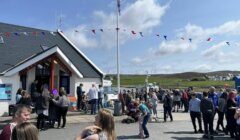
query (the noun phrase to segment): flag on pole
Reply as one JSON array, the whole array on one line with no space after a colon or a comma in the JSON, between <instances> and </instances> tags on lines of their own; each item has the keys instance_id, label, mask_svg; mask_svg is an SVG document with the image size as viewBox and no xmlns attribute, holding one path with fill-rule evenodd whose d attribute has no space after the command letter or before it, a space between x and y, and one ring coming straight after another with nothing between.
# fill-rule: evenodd
<instances>
[{"instance_id":1,"label":"flag on pole","mask_svg":"<svg viewBox=\"0 0 240 140\"><path fill-rule=\"evenodd\" d=\"M119 17L121 12L120 7L120 0L117 0L117 6Z\"/></svg>"}]
</instances>

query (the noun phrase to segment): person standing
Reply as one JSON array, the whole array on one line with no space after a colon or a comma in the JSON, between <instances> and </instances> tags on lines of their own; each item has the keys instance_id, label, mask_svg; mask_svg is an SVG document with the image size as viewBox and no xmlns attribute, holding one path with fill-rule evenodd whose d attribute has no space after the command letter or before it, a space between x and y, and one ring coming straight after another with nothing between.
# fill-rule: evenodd
<instances>
[{"instance_id":1,"label":"person standing","mask_svg":"<svg viewBox=\"0 0 240 140\"><path fill-rule=\"evenodd\" d=\"M77 88L77 92L76 90L77 94L77 108L78 110L82 109L82 101L83 97L82 99L84 92L82 89L83 85L81 82Z\"/></svg>"},{"instance_id":2,"label":"person standing","mask_svg":"<svg viewBox=\"0 0 240 140\"><path fill-rule=\"evenodd\" d=\"M165 96L163 101L164 115L164 122L166 122L167 117L167 113L170 117L171 121L173 121L172 112L172 106L173 102L172 97L171 97L169 92L167 92Z\"/></svg>"},{"instance_id":3,"label":"person standing","mask_svg":"<svg viewBox=\"0 0 240 140\"><path fill-rule=\"evenodd\" d=\"M35 103L37 99L36 99L38 95L38 87L37 89L38 80L34 80L34 81L31 85L31 90L30 88L31 94L31 98L33 103L34 102Z\"/></svg>"},{"instance_id":4,"label":"person standing","mask_svg":"<svg viewBox=\"0 0 240 140\"><path fill-rule=\"evenodd\" d=\"M229 97L227 101L227 108L226 106L227 110L226 114L227 122L227 128L230 133L231 138L235 138L236 134L236 121L234 117L236 109L237 103L236 105L235 96L235 92L232 91L229 93Z\"/></svg>"},{"instance_id":5,"label":"person standing","mask_svg":"<svg viewBox=\"0 0 240 140\"><path fill-rule=\"evenodd\" d=\"M91 114L96 114L97 101L98 97L98 92L95 86L95 84L92 84L92 86L89 90L88 94L88 98L91 104Z\"/></svg>"},{"instance_id":6,"label":"person standing","mask_svg":"<svg viewBox=\"0 0 240 140\"><path fill-rule=\"evenodd\" d=\"M194 133L199 133L197 132L203 133L202 126L201 114L200 107L200 101L201 103L200 99L196 98L196 94L194 93L192 93L191 96L191 100L189 101L189 105L190 115L194 129ZM197 117L199 128L198 132L196 128L196 123L195 121Z\"/></svg>"},{"instance_id":7,"label":"person standing","mask_svg":"<svg viewBox=\"0 0 240 140\"><path fill-rule=\"evenodd\" d=\"M143 118L142 127L144 132L145 138L149 138L149 133L147 127L146 128L149 119L150 117L150 111L147 106L143 103L142 102L139 106L139 109L142 114Z\"/></svg>"},{"instance_id":8,"label":"person standing","mask_svg":"<svg viewBox=\"0 0 240 140\"><path fill-rule=\"evenodd\" d=\"M98 110L100 110L100 107L103 108L103 102L104 94L104 90L102 86L103 85L99 85L98 96Z\"/></svg>"},{"instance_id":9,"label":"person standing","mask_svg":"<svg viewBox=\"0 0 240 140\"><path fill-rule=\"evenodd\" d=\"M187 88L184 92L183 90L182 96L182 100L184 107L184 112L188 112L189 107L189 103L188 100L189 102L188 92Z\"/></svg>"},{"instance_id":10,"label":"person standing","mask_svg":"<svg viewBox=\"0 0 240 140\"><path fill-rule=\"evenodd\" d=\"M4 127L0 135L0 140L11 140L11 137L13 129L15 126L20 124L24 122L27 122L30 118L31 111L32 111L30 107L22 104L18 104L14 110L13 118L11 122L12 123L10 123L5 126Z\"/></svg>"},{"instance_id":11,"label":"person standing","mask_svg":"<svg viewBox=\"0 0 240 140\"><path fill-rule=\"evenodd\" d=\"M47 119L49 106L50 96L50 91L49 93L48 89L44 89L42 93L41 94L39 93L40 94L38 98L37 96L36 105L36 113L38 114L37 121L37 128L41 130L44 130L45 129L44 124L45 126L45 120Z\"/></svg>"},{"instance_id":12,"label":"person standing","mask_svg":"<svg viewBox=\"0 0 240 140\"><path fill-rule=\"evenodd\" d=\"M57 100L53 99L52 101L58 106L59 106L58 122L58 127L56 128L60 128L61 121L61 117L63 119L63 123L61 127L64 128L65 128L66 122L66 117L68 109L68 107L70 104L70 102L67 96L67 94L64 88L62 86L59 93L59 100Z\"/></svg>"},{"instance_id":13,"label":"person standing","mask_svg":"<svg viewBox=\"0 0 240 140\"><path fill-rule=\"evenodd\" d=\"M213 121L215 108L214 107L212 100L208 98L208 92L204 91L203 94L203 98L200 103L200 109L202 113L203 117L204 127L204 133L203 138L209 138L209 130L210 132L210 137L211 139L215 138L213 136L214 133L213 128Z\"/></svg>"},{"instance_id":14,"label":"person standing","mask_svg":"<svg viewBox=\"0 0 240 140\"><path fill-rule=\"evenodd\" d=\"M223 131L225 132L224 124L223 123L224 115L226 108L227 96L227 92L223 92L220 97L219 99L218 106L218 116L219 114L216 128L217 131L221 131L219 128L221 126L222 128L222 132Z\"/></svg>"}]
</instances>

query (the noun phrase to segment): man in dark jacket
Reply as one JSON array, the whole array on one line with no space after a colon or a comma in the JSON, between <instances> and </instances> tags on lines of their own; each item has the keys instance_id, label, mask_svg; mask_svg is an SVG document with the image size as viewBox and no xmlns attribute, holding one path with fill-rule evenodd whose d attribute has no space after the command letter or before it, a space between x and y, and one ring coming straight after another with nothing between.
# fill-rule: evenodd
<instances>
[{"instance_id":1,"label":"man in dark jacket","mask_svg":"<svg viewBox=\"0 0 240 140\"><path fill-rule=\"evenodd\" d=\"M81 82L80 84L77 88L77 108L78 110L82 109L82 98L84 93L82 89L83 85Z\"/></svg>"},{"instance_id":2,"label":"man in dark jacket","mask_svg":"<svg viewBox=\"0 0 240 140\"><path fill-rule=\"evenodd\" d=\"M173 121L172 112L172 106L173 102L172 97L171 97L169 92L167 92L167 94L164 99L163 101L164 115L164 122L166 122L167 116L167 112L169 116L171 120L172 121Z\"/></svg>"},{"instance_id":3,"label":"man in dark jacket","mask_svg":"<svg viewBox=\"0 0 240 140\"><path fill-rule=\"evenodd\" d=\"M205 130L203 137L204 138L209 138L209 134L208 131L210 131L210 139L211 139L215 138L213 136L214 132L213 130L213 126L214 110L215 112L214 106L212 100L208 98L208 92L205 92L204 90L203 95L203 99L201 101L200 105L200 109L202 113L204 125L204 132Z\"/></svg>"}]
</instances>

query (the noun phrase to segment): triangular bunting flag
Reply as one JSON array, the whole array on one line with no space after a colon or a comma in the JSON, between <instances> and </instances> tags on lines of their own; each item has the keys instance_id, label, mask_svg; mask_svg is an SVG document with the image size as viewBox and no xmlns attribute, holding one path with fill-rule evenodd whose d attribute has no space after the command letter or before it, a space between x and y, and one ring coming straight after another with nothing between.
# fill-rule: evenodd
<instances>
[{"instance_id":1,"label":"triangular bunting flag","mask_svg":"<svg viewBox=\"0 0 240 140\"><path fill-rule=\"evenodd\" d=\"M100 29L101 32L103 32L103 29Z\"/></svg>"},{"instance_id":2,"label":"triangular bunting flag","mask_svg":"<svg viewBox=\"0 0 240 140\"><path fill-rule=\"evenodd\" d=\"M212 39L210 37L206 40L208 41L211 41Z\"/></svg>"},{"instance_id":3,"label":"triangular bunting flag","mask_svg":"<svg viewBox=\"0 0 240 140\"><path fill-rule=\"evenodd\" d=\"M134 36L136 33L136 32L132 30L131 32Z\"/></svg>"},{"instance_id":4,"label":"triangular bunting flag","mask_svg":"<svg viewBox=\"0 0 240 140\"><path fill-rule=\"evenodd\" d=\"M167 40L167 36L165 35L164 34L164 39Z\"/></svg>"},{"instance_id":5,"label":"triangular bunting flag","mask_svg":"<svg viewBox=\"0 0 240 140\"><path fill-rule=\"evenodd\" d=\"M226 42L226 44L230 46L230 42Z\"/></svg>"},{"instance_id":6,"label":"triangular bunting flag","mask_svg":"<svg viewBox=\"0 0 240 140\"><path fill-rule=\"evenodd\" d=\"M140 37L143 37L143 33L141 32L138 33L142 36Z\"/></svg>"},{"instance_id":7,"label":"triangular bunting flag","mask_svg":"<svg viewBox=\"0 0 240 140\"><path fill-rule=\"evenodd\" d=\"M96 33L95 29L90 30L94 33L92 34L96 34Z\"/></svg>"}]
</instances>

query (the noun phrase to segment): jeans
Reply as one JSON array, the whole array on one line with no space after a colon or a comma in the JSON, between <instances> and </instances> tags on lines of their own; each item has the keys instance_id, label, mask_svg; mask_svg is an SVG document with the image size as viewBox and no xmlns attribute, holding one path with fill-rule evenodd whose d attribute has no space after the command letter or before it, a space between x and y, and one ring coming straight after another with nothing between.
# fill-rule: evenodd
<instances>
[{"instance_id":1,"label":"jeans","mask_svg":"<svg viewBox=\"0 0 240 140\"><path fill-rule=\"evenodd\" d=\"M212 113L203 113L203 117L204 127L205 134L208 135L209 130L210 131L210 135L213 135L214 134L213 127L213 122L214 114Z\"/></svg>"},{"instance_id":2,"label":"jeans","mask_svg":"<svg viewBox=\"0 0 240 140\"><path fill-rule=\"evenodd\" d=\"M164 121L166 121L167 117L167 112L170 117L171 121L173 121L172 112L172 108L170 107L164 107Z\"/></svg>"},{"instance_id":3,"label":"jeans","mask_svg":"<svg viewBox=\"0 0 240 140\"><path fill-rule=\"evenodd\" d=\"M92 99L91 102L91 114L96 114L97 102L98 104L97 99Z\"/></svg>"},{"instance_id":4,"label":"jeans","mask_svg":"<svg viewBox=\"0 0 240 140\"><path fill-rule=\"evenodd\" d=\"M199 130L202 130L202 126L201 113L199 112L190 111L190 114L193 126L195 131L197 130L196 127L196 121L195 123L196 118L197 118L199 126Z\"/></svg>"},{"instance_id":5,"label":"jeans","mask_svg":"<svg viewBox=\"0 0 240 140\"><path fill-rule=\"evenodd\" d=\"M149 134L148 130L146 126L150 117L150 116L149 112L145 117L144 115L142 126L145 136L149 136Z\"/></svg>"},{"instance_id":6,"label":"jeans","mask_svg":"<svg viewBox=\"0 0 240 140\"><path fill-rule=\"evenodd\" d=\"M62 128L63 127L65 127L66 123L66 117L68 109L68 107L60 107L58 117L58 127L60 127L61 121L61 117L63 120Z\"/></svg>"}]
</instances>

